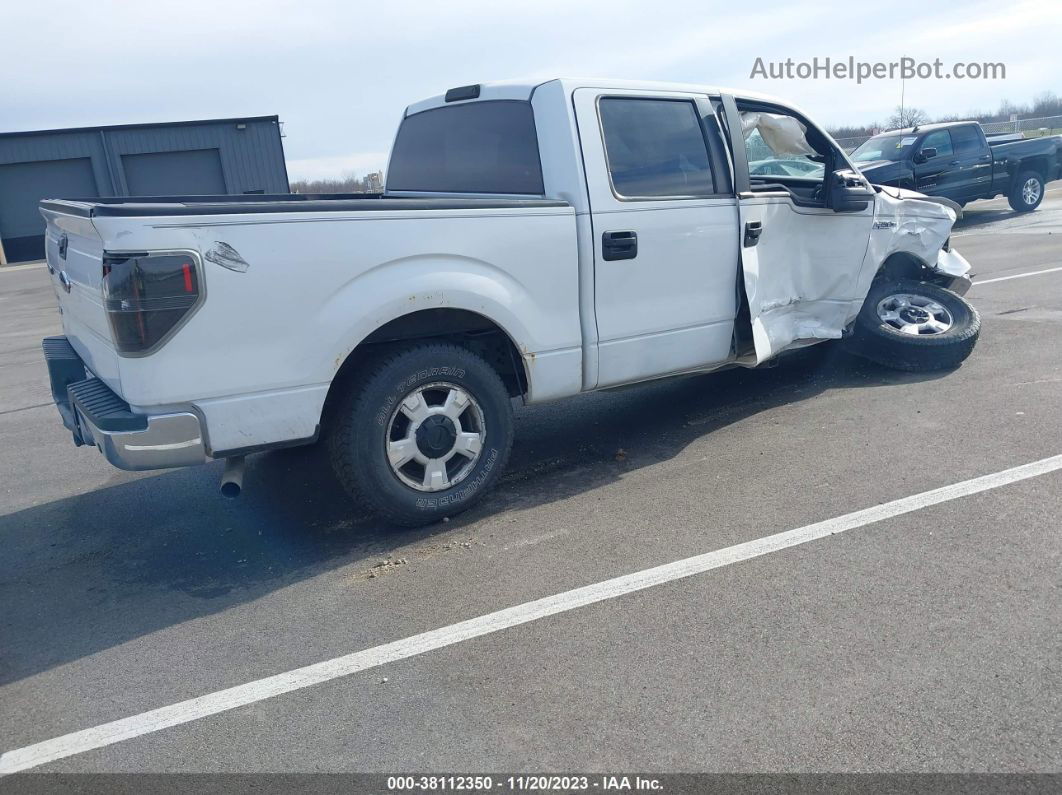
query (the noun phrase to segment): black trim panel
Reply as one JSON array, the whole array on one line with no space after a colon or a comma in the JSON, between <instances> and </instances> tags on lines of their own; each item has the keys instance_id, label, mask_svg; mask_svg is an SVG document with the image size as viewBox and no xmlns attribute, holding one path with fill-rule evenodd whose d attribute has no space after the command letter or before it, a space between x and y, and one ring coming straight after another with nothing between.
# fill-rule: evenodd
<instances>
[{"instance_id":1,"label":"black trim panel","mask_svg":"<svg viewBox=\"0 0 1062 795\"><path fill-rule=\"evenodd\" d=\"M49 374L50 386L53 399L65 427L74 434L75 442L79 447L82 443L68 393L68 388L71 384L82 381L88 376L82 360L70 343L66 336L56 336L42 339L42 347Z\"/></svg>"},{"instance_id":2,"label":"black trim panel","mask_svg":"<svg viewBox=\"0 0 1062 795\"><path fill-rule=\"evenodd\" d=\"M83 217L124 217L213 215L307 212L335 212L505 209L569 207L567 202L547 199L411 198L390 197L379 194L342 194L326 195L282 194L257 196L251 201L246 195L179 197L132 197L96 199L44 200L39 204L42 209Z\"/></svg>"},{"instance_id":3,"label":"black trim panel","mask_svg":"<svg viewBox=\"0 0 1062 795\"><path fill-rule=\"evenodd\" d=\"M750 182L747 152L741 128L741 120L733 95L723 94L719 97L723 108L726 131L730 144L730 151L734 169L734 190L738 195L750 190Z\"/></svg>"},{"instance_id":4,"label":"black trim panel","mask_svg":"<svg viewBox=\"0 0 1062 795\"><path fill-rule=\"evenodd\" d=\"M148 424L146 416L133 413L128 404L98 379L93 378L70 384L68 390L71 404L97 428L107 432L141 431L147 428Z\"/></svg>"},{"instance_id":5,"label":"black trim panel","mask_svg":"<svg viewBox=\"0 0 1062 795\"><path fill-rule=\"evenodd\" d=\"M480 96L481 86L478 84L469 85L452 88L446 91L444 98L444 102L448 103L456 101L475 99Z\"/></svg>"}]
</instances>

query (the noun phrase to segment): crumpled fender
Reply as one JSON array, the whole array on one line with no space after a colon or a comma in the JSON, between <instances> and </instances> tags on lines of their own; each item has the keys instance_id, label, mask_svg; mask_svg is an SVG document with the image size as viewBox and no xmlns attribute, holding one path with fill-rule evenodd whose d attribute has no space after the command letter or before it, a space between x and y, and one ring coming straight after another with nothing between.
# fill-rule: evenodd
<instances>
[{"instance_id":1,"label":"crumpled fender","mask_svg":"<svg viewBox=\"0 0 1062 795\"><path fill-rule=\"evenodd\" d=\"M952 210L956 215L956 220L961 219L963 213L962 206L956 202L945 197L937 196L931 196L907 189L888 186L879 186L883 193L887 193L895 198L929 202L939 204Z\"/></svg>"},{"instance_id":2,"label":"crumpled fender","mask_svg":"<svg viewBox=\"0 0 1062 795\"><path fill-rule=\"evenodd\" d=\"M875 200L875 217L869 243L860 272L858 285L862 295L866 294L883 264L892 256L899 253L907 254L950 280L949 289L962 293L969 288L969 264L958 252L941 250L951 234L953 224L961 214L961 208L952 201L941 197L930 197L908 190L889 187L880 189Z\"/></svg>"}]
</instances>

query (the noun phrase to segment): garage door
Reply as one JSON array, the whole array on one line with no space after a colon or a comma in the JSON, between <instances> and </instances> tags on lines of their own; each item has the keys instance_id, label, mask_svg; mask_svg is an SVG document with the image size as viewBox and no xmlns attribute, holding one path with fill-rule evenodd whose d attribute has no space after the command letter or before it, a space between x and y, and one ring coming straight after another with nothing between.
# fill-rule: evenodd
<instances>
[{"instance_id":1,"label":"garage door","mask_svg":"<svg viewBox=\"0 0 1062 795\"><path fill-rule=\"evenodd\" d=\"M196 150L123 155L121 159L129 195L136 196L218 195L227 192L218 149L201 149Z\"/></svg>"},{"instance_id":2,"label":"garage door","mask_svg":"<svg viewBox=\"0 0 1062 795\"><path fill-rule=\"evenodd\" d=\"M8 260L12 262L44 259L44 221L38 210L40 199L69 198L91 198L99 196L90 157L0 165L0 237Z\"/></svg>"}]
</instances>

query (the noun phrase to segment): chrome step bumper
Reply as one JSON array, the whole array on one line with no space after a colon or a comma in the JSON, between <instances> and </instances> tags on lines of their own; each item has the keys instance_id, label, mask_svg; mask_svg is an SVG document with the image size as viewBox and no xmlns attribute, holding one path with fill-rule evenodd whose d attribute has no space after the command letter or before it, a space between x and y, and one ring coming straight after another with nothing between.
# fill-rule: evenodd
<instances>
[{"instance_id":1,"label":"chrome step bumper","mask_svg":"<svg viewBox=\"0 0 1062 795\"><path fill-rule=\"evenodd\" d=\"M190 412L179 412L149 415L134 412L125 401L87 371L82 361L66 337L49 337L42 341L53 397L65 427L71 430L76 445L90 444L97 447L112 465L124 470L145 470L189 466L203 463L208 460L200 420L197 414Z\"/></svg>"}]
</instances>

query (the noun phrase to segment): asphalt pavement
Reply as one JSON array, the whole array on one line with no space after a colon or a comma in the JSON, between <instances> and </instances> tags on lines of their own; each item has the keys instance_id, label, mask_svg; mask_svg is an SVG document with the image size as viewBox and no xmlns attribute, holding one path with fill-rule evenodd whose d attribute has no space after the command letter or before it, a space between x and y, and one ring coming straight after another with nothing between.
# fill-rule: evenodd
<instances>
[{"instance_id":1,"label":"asphalt pavement","mask_svg":"<svg viewBox=\"0 0 1062 795\"><path fill-rule=\"evenodd\" d=\"M492 495L467 515L413 532L385 526L348 501L313 447L251 456L240 500L225 502L217 493L221 464L159 473L124 473L109 467L94 449L74 448L51 402L38 340L60 330L47 272L40 266L0 270L0 751L10 751L645 569L751 541L1062 453L1062 269L1061 183L1054 183L1039 211L1018 217L1001 200L970 204L951 241L973 263L978 282L967 296L983 315L983 335L971 359L952 373L910 374L887 371L823 345L768 369L675 379L520 409L510 472ZM1060 771L1062 767L1062 470L886 518L782 550L581 607L52 761L34 769L52 771L966 771Z\"/></svg>"}]
</instances>

